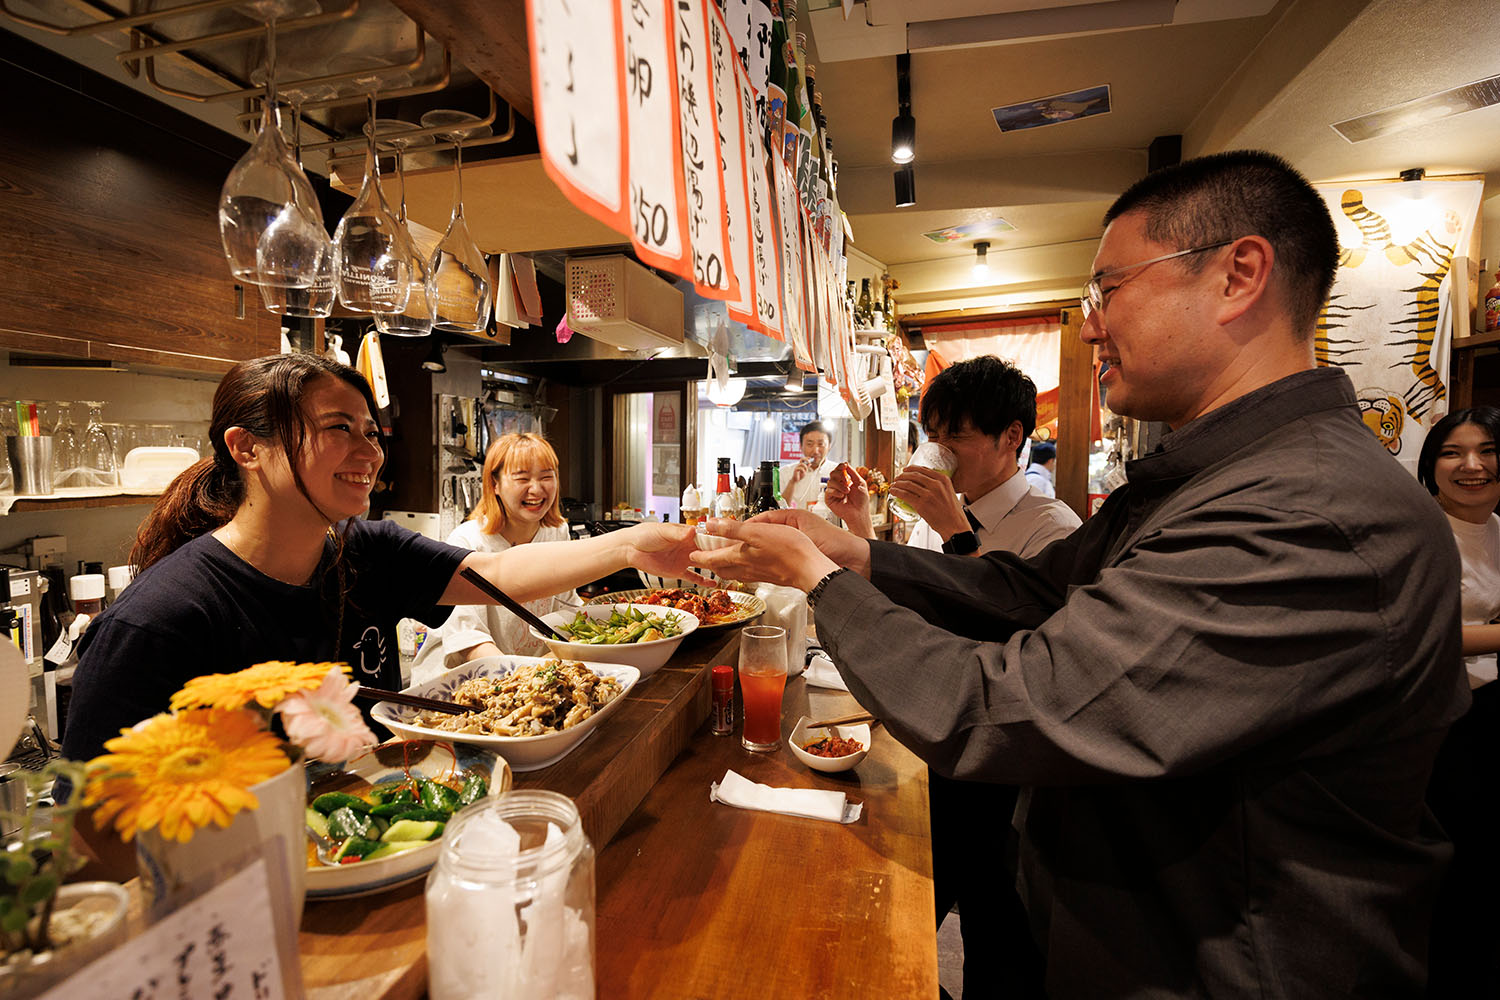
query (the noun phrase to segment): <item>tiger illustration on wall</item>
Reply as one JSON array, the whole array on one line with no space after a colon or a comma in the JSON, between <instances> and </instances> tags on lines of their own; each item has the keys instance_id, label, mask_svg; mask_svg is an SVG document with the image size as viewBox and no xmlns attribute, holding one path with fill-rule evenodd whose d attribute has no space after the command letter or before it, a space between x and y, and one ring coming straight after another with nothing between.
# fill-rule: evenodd
<instances>
[{"instance_id":1,"label":"tiger illustration on wall","mask_svg":"<svg viewBox=\"0 0 1500 1000\"><path fill-rule=\"evenodd\" d=\"M1340 247L1339 270L1373 270L1377 282L1380 270L1391 271L1391 285L1402 295L1399 315L1382 317L1371 283L1350 283L1340 279L1319 316L1314 345L1317 365L1349 367L1365 366L1382 368L1358 378L1361 411L1366 423L1394 456L1401 453L1404 427L1419 427L1430 412L1440 416L1449 390L1433 361L1442 309L1441 290L1451 268L1464 225L1458 213L1447 210L1440 224L1431 226L1407 243L1395 243L1389 219L1365 204L1363 191L1351 188L1343 191L1339 209L1359 230L1359 244ZM1356 301L1359 287L1371 296L1367 301Z\"/></svg>"}]
</instances>

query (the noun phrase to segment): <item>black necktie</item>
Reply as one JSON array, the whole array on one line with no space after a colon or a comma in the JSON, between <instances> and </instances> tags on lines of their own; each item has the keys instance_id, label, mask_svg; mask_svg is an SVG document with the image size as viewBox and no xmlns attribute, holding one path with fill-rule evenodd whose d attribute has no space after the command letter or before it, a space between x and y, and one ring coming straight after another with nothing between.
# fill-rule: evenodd
<instances>
[{"instance_id":1,"label":"black necktie","mask_svg":"<svg viewBox=\"0 0 1500 1000\"><path fill-rule=\"evenodd\" d=\"M972 513L966 505L963 509L971 529L977 533L983 530L983 526L979 521Z\"/></svg>"}]
</instances>

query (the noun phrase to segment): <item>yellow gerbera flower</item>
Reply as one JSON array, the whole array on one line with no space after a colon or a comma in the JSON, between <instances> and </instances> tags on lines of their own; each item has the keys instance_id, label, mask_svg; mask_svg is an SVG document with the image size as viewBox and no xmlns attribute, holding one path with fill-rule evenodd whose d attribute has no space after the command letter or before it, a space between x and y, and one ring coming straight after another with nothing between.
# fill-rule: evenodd
<instances>
[{"instance_id":1,"label":"yellow gerbera flower","mask_svg":"<svg viewBox=\"0 0 1500 1000\"><path fill-rule=\"evenodd\" d=\"M85 792L85 805L98 805L95 822L102 829L112 819L123 840L130 841L138 831L157 828L165 838L187 843L195 831L211 822L226 828L239 810L258 807L258 799L248 788L285 770L291 763L276 737L262 728L253 711L212 709L195 709L175 715L161 715L106 742L107 753L89 762L89 780Z\"/></svg>"},{"instance_id":2,"label":"yellow gerbera flower","mask_svg":"<svg viewBox=\"0 0 1500 1000\"><path fill-rule=\"evenodd\" d=\"M298 691L318 689L330 668L338 668L348 674L350 668L346 664L322 663L296 663L272 660L229 674L211 674L194 678L171 697L170 704L174 710L200 706L227 709L241 708L253 701L267 709L272 709L289 695Z\"/></svg>"}]
</instances>

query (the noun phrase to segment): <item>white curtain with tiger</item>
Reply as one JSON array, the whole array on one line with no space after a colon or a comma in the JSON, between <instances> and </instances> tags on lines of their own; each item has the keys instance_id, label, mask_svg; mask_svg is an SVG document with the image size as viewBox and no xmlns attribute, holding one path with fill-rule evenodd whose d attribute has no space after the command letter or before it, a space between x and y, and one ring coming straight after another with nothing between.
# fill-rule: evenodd
<instances>
[{"instance_id":1,"label":"white curtain with tiger","mask_svg":"<svg viewBox=\"0 0 1500 1000\"><path fill-rule=\"evenodd\" d=\"M1318 364L1343 366L1353 381L1364 421L1399 462L1415 473L1417 457L1427 429L1449 410L1448 364L1453 328L1450 292L1454 259L1469 254L1484 185L1480 180L1426 180L1407 182L1364 181L1318 186L1335 221L1340 243L1340 263L1330 297L1319 319L1316 346Z\"/></svg>"}]
</instances>

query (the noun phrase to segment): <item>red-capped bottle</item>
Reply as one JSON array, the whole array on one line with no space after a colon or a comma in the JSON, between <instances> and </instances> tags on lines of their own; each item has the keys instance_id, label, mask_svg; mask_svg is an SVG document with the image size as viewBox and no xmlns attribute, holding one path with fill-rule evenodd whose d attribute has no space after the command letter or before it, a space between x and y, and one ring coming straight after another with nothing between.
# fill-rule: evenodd
<instances>
[{"instance_id":1,"label":"red-capped bottle","mask_svg":"<svg viewBox=\"0 0 1500 1000\"><path fill-rule=\"evenodd\" d=\"M731 735L734 727L733 697L734 693L734 668L727 665L716 665L711 672L712 708L712 734L717 735Z\"/></svg>"}]
</instances>

